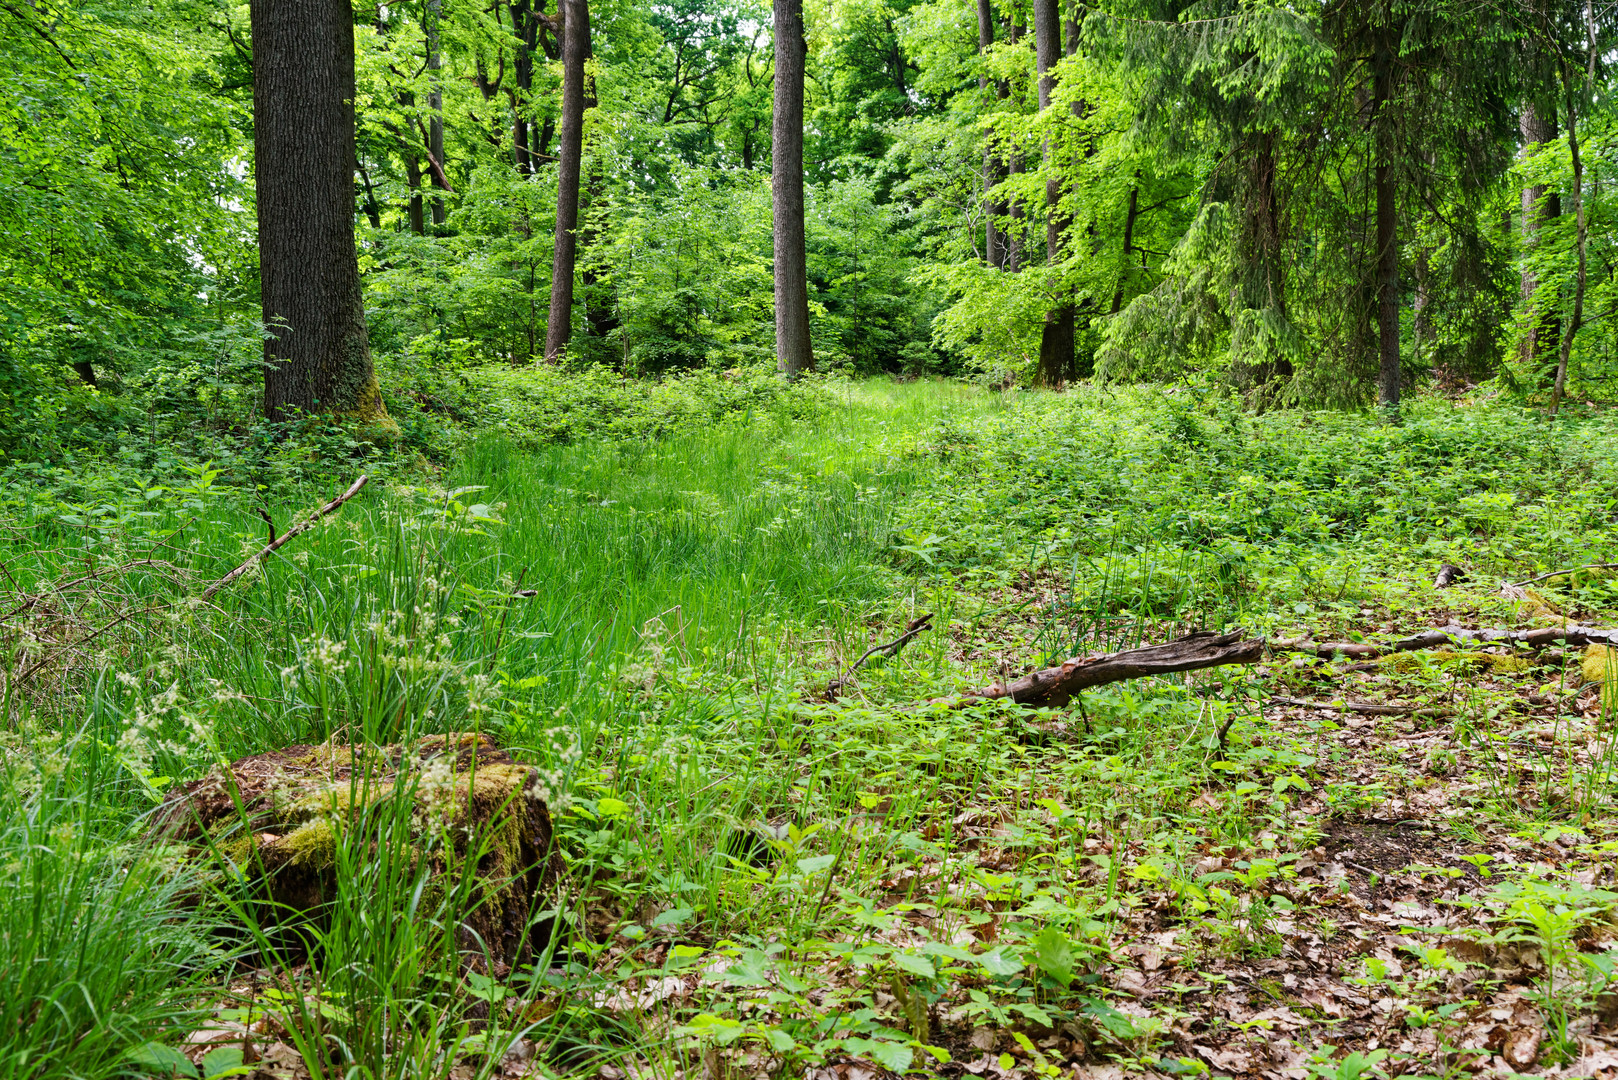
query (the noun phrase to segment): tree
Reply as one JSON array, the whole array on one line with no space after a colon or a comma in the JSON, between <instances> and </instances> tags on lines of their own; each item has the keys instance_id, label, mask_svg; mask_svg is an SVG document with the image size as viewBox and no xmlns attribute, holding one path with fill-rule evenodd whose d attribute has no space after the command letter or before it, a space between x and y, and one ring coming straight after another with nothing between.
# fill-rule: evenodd
<instances>
[{"instance_id":1,"label":"tree","mask_svg":"<svg viewBox=\"0 0 1618 1080\"><path fill-rule=\"evenodd\" d=\"M778 367L793 379L813 364L809 325L807 289L807 262L804 225L803 148L804 86L807 46L804 34L801 0L774 0L775 69L774 112L772 130L772 185L776 351Z\"/></svg>"},{"instance_id":2,"label":"tree","mask_svg":"<svg viewBox=\"0 0 1618 1080\"><path fill-rule=\"evenodd\" d=\"M398 433L383 404L372 363L355 246L354 212L355 139L354 134L355 59L353 18L349 0L252 0L254 131L262 313L267 332L264 410L271 419L284 420L301 411L351 416L376 425L383 433Z\"/></svg>"},{"instance_id":3,"label":"tree","mask_svg":"<svg viewBox=\"0 0 1618 1080\"><path fill-rule=\"evenodd\" d=\"M1039 369L1040 381L1047 386L1059 386L1069 375L1075 351L1075 309L1071 301L1061 303L1047 312L1041 338ZM1062 56L1062 24L1059 0L1034 0L1035 28L1039 107L1042 113L1051 108L1055 79L1054 69ZM1060 212L1063 182L1054 165L1053 135L1046 135L1043 157L1047 171L1046 188L1046 251L1048 263L1054 265L1062 260L1065 224Z\"/></svg>"},{"instance_id":4,"label":"tree","mask_svg":"<svg viewBox=\"0 0 1618 1080\"><path fill-rule=\"evenodd\" d=\"M576 261L584 114L586 107L585 69L590 55L590 24L587 0L561 0L563 71L562 116L558 165L558 191L550 306L544 355L548 363L558 363L565 351L571 336L575 265Z\"/></svg>"}]
</instances>

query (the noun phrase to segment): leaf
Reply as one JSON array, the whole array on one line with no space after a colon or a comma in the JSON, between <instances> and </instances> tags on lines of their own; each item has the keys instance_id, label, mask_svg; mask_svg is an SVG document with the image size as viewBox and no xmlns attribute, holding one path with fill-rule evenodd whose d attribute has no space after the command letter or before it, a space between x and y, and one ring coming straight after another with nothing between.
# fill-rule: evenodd
<instances>
[{"instance_id":1,"label":"leaf","mask_svg":"<svg viewBox=\"0 0 1618 1080\"><path fill-rule=\"evenodd\" d=\"M798 1045L791 1035L777 1027L770 1026L763 1028L763 1037L773 1050L779 1053L788 1053Z\"/></svg>"},{"instance_id":2,"label":"leaf","mask_svg":"<svg viewBox=\"0 0 1618 1080\"><path fill-rule=\"evenodd\" d=\"M681 924L691 917L694 913L693 909L685 908L673 908L659 914L651 921L654 927L672 926Z\"/></svg>"},{"instance_id":3,"label":"leaf","mask_svg":"<svg viewBox=\"0 0 1618 1080\"><path fill-rule=\"evenodd\" d=\"M1041 972L1055 980L1065 989L1072 981L1074 976L1075 957L1071 942L1061 930L1048 924L1033 941L1035 961Z\"/></svg>"},{"instance_id":4,"label":"leaf","mask_svg":"<svg viewBox=\"0 0 1618 1080\"><path fill-rule=\"evenodd\" d=\"M128 1052L128 1060L135 1064L166 1075L181 1075L197 1079L199 1074L195 1066L176 1049L157 1042L148 1042Z\"/></svg>"},{"instance_id":5,"label":"leaf","mask_svg":"<svg viewBox=\"0 0 1618 1080\"><path fill-rule=\"evenodd\" d=\"M997 977L1006 977L1017 974L1025 967L1022 962L1006 955L1004 946L998 946L975 957L977 961L989 975Z\"/></svg>"},{"instance_id":6,"label":"leaf","mask_svg":"<svg viewBox=\"0 0 1618 1080\"><path fill-rule=\"evenodd\" d=\"M831 866L837 856L829 854L810 858L799 859L796 864L799 871L806 875L815 874Z\"/></svg>"},{"instance_id":7,"label":"leaf","mask_svg":"<svg viewBox=\"0 0 1618 1080\"><path fill-rule=\"evenodd\" d=\"M200 1063L204 1080L223 1080L228 1077L251 1074L255 1068L244 1063L244 1052L241 1046L219 1046L204 1054Z\"/></svg>"},{"instance_id":8,"label":"leaf","mask_svg":"<svg viewBox=\"0 0 1618 1080\"><path fill-rule=\"evenodd\" d=\"M932 963L926 957L905 953L895 953L892 958L894 964L904 970L916 975L930 980L935 978L937 973Z\"/></svg>"},{"instance_id":9,"label":"leaf","mask_svg":"<svg viewBox=\"0 0 1618 1080\"><path fill-rule=\"evenodd\" d=\"M618 799L610 797L603 797L597 801L597 813L603 817L613 818L625 816L630 813L631 807L626 803Z\"/></svg>"}]
</instances>

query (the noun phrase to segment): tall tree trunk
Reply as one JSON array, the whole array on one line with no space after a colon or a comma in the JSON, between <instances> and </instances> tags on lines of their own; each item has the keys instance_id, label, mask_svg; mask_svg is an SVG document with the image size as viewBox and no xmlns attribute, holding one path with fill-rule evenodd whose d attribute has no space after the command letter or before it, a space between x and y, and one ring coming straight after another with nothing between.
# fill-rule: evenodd
<instances>
[{"instance_id":1,"label":"tall tree trunk","mask_svg":"<svg viewBox=\"0 0 1618 1080\"><path fill-rule=\"evenodd\" d=\"M440 191L444 190L447 167L444 154L444 136L442 90L439 72L443 65L440 43L440 25L442 0L428 0L426 36L427 48L427 65L429 73L429 125L428 152L432 161L437 163L438 168L433 170L433 187ZM434 196L431 209L434 226L443 226L446 220L446 208L443 195Z\"/></svg>"},{"instance_id":2,"label":"tall tree trunk","mask_svg":"<svg viewBox=\"0 0 1618 1080\"><path fill-rule=\"evenodd\" d=\"M1397 208L1393 161L1394 153L1391 110L1393 63L1391 48L1383 44L1378 50L1375 60L1374 84L1376 247L1376 289L1379 363L1378 404L1389 411L1398 409L1401 389L1400 351L1399 254L1397 242Z\"/></svg>"},{"instance_id":3,"label":"tall tree trunk","mask_svg":"<svg viewBox=\"0 0 1618 1080\"><path fill-rule=\"evenodd\" d=\"M793 379L813 364L809 326L803 184L803 122L806 51L801 0L773 0L775 65L774 108L772 131L772 185L776 343L778 367Z\"/></svg>"},{"instance_id":4,"label":"tall tree trunk","mask_svg":"<svg viewBox=\"0 0 1618 1080\"><path fill-rule=\"evenodd\" d=\"M398 433L383 405L371 360L355 245L353 192L355 157L354 111L355 77L354 28L349 0L250 0L254 56L255 171L263 321L267 329L264 409L270 420L286 420L301 411L347 415L375 423L380 433Z\"/></svg>"},{"instance_id":5,"label":"tall tree trunk","mask_svg":"<svg viewBox=\"0 0 1618 1080\"><path fill-rule=\"evenodd\" d=\"M519 173L532 174L535 169L531 147L530 124L527 115L531 97L533 74L533 59L539 20L531 9L530 0L516 0L510 5L513 33L517 40L513 65L514 85L512 93L513 123L513 162Z\"/></svg>"},{"instance_id":6,"label":"tall tree trunk","mask_svg":"<svg viewBox=\"0 0 1618 1080\"><path fill-rule=\"evenodd\" d=\"M405 131L399 134L401 144L400 148L404 163L408 190L407 215L410 231L417 235L423 235L425 231L425 206L422 191L424 177L419 154L420 147L410 130L411 126L408 122ZM413 92L400 91L398 95L399 104L408 115L413 115L415 103Z\"/></svg>"},{"instance_id":7,"label":"tall tree trunk","mask_svg":"<svg viewBox=\"0 0 1618 1080\"><path fill-rule=\"evenodd\" d=\"M1566 333L1561 341L1552 397L1552 416L1557 414L1564 393L1572 346L1582 326L1587 273L1587 224L1585 203L1582 195L1583 173L1581 150L1577 129L1577 107L1571 71L1565 61L1560 65L1566 103L1567 138L1570 151L1573 176L1577 259L1573 307ZM1592 0L1585 0L1584 9L1588 39L1586 91L1594 88L1597 42Z\"/></svg>"},{"instance_id":8,"label":"tall tree trunk","mask_svg":"<svg viewBox=\"0 0 1618 1080\"><path fill-rule=\"evenodd\" d=\"M1123 236L1120 273L1111 304L1109 314L1117 315L1122 306L1126 283L1131 269L1131 258L1133 250L1133 235L1138 213L1138 184L1130 188L1127 205ZM1139 169L1135 177L1139 180Z\"/></svg>"},{"instance_id":9,"label":"tall tree trunk","mask_svg":"<svg viewBox=\"0 0 1618 1080\"><path fill-rule=\"evenodd\" d=\"M1016 196L1007 196L1006 205L1011 224L1011 231L1002 239L1005 261L1005 268L1012 272L1021 271L1024 262L1023 243L1023 222L1026 214L1020 201ZM1006 170L1009 178L1023 174L1025 170L1021 150L1014 148L1008 156ZM1020 11L1009 25L1008 42L1014 45L1026 37L1026 26L1014 20L1021 17ZM1009 81L1002 81L999 90L999 95L1002 100L1009 98L1010 90Z\"/></svg>"},{"instance_id":10,"label":"tall tree trunk","mask_svg":"<svg viewBox=\"0 0 1618 1080\"><path fill-rule=\"evenodd\" d=\"M987 139L983 154L982 185L985 197L982 209L985 220L985 237L984 258L989 266L1002 267L1004 263L1003 238L999 228L999 219L1004 213L1004 206L995 204L987 194L999 181L1000 165L992 147L992 133L986 133ZM980 54L986 54L994 42L995 28L991 0L976 0ZM986 95L988 87L987 75L979 77L979 89Z\"/></svg>"},{"instance_id":11,"label":"tall tree trunk","mask_svg":"<svg viewBox=\"0 0 1618 1080\"><path fill-rule=\"evenodd\" d=\"M1532 269L1524 267L1520 281L1521 296L1528 314L1529 326L1520 345L1520 357L1537 380L1542 380L1551 368L1551 359L1559 354L1560 319L1554 305L1538 303L1539 277ZM1537 184L1524 187L1521 197L1523 242L1526 250L1531 253L1539 244L1545 225L1562 215L1560 193ZM1529 100L1523 105L1519 118L1519 129L1523 144L1522 153L1526 157L1557 138L1556 110L1554 105L1543 106Z\"/></svg>"},{"instance_id":12,"label":"tall tree trunk","mask_svg":"<svg viewBox=\"0 0 1618 1080\"><path fill-rule=\"evenodd\" d=\"M1045 387L1059 387L1071 373L1075 349L1075 313L1072 303L1064 303L1047 312L1042 332L1038 378ZM1049 109L1055 85L1054 68L1062 56L1060 0L1034 0L1038 101L1042 113ZM1055 169L1055 150L1051 136L1047 134L1043 146L1043 161L1046 171L1046 251L1048 263L1054 265L1063 259L1062 240L1067 225L1059 210L1063 184Z\"/></svg>"},{"instance_id":13,"label":"tall tree trunk","mask_svg":"<svg viewBox=\"0 0 1618 1080\"><path fill-rule=\"evenodd\" d=\"M590 27L587 0L560 0L559 9L562 18L563 88L561 138L558 161L558 190L551 295L545 350L546 362L557 363L564 354L571 334L585 97L585 67L590 54Z\"/></svg>"}]
</instances>

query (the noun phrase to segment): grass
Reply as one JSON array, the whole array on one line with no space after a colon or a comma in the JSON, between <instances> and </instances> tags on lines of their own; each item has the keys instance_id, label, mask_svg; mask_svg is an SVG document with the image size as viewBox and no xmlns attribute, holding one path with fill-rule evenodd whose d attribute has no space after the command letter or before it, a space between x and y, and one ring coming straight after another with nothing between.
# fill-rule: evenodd
<instances>
[{"instance_id":1,"label":"grass","mask_svg":"<svg viewBox=\"0 0 1618 1080\"><path fill-rule=\"evenodd\" d=\"M44 940L51 965L0 967L4 999L58 1026L0 1020L0 1060L18 1077L67 1039L62 1076L162 1070L159 1051L203 1023L260 1024L241 1045L282 1043L310 1075L494 1075L511 1049L543 1071L792 1072L855 1058L898 1072L953 1058L1033 1074L1099 1061L1168 1071L1357 1068L1440 1076L1515 977L1494 959L1366 976L1344 929L1441 949L1445 931L1414 913L1406 938L1362 916L1391 895L1415 911L1480 895L1492 859L1546 911L1612 844L1613 729L1569 665L1425 662L1360 671L1289 660L1093 690L1072 710L1036 712L949 696L1054 658L1215 626L1328 637L1407 632L1449 619L1520 626L1536 608L1496 594L1495 582L1600 560L1613 538L1615 428L1600 414L1548 425L1501 405L1422 402L1395 428L1345 414L1249 413L1184 391L998 395L941 383L845 385L807 418L778 409L653 441L518 449L508 437L481 437L446 474L378 485L205 606L188 599L264 542L261 508L282 528L316 493L248 500L205 470L87 507L21 499L0 549L10 591L1 628L9 655L5 860L28 869L6 885L0 941ZM382 744L464 728L488 731L540 769L568 864L547 956L518 972L470 971L449 941L473 894L435 891L396 822L345 834L341 885L314 946L290 950L263 912L141 838L146 816L163 794L227 759L332 737ZM1561 935L1557 978L1524 975L1554 1036L1521 1070L1579 1057L1612 964L1576 961ZM1613 617L1618 585L1591 574L1543 583L1536 604L1591 622ZM924 611L939 626L827 702L825 685ZM1268 964L1290 973L1269 995L1294 1017L1262 1040L1254 994L1230 989ZM1413 712L1369 721L1339 711L1265 705L1272 698L1388 700ZM1498 937L1522 912L1479 901L1473 921ZM1442 594L1429 583L1445 561L1472 574ZM1614 905L1580 894L1581 927ZM57 1007L81 983L110 996ZM1587 933L1578 955L1607 956Z\"/></svg>"}]
</instances>

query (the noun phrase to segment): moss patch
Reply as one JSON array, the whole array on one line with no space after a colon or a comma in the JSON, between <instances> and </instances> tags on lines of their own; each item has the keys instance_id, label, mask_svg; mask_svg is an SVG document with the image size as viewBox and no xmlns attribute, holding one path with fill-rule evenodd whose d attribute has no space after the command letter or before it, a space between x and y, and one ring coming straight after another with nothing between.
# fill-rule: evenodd
<instances>
[{"instance_id":1,"label":"moss patch","mask_svg":"<svg viewBox=\"0 0 1618 1080\"><path fill-rule=\"evenodd\" d=\"M379 817L399 821L380 805L394 796L408 797L412 846L428 861L433 874L428 890L442 898L446 884L471 878L470 909L459 914L468 939L488 948L497 963L516 964L532 955L526 932L535 896L559 870L549 814L534 769L515 761L487 737L471 733L452 733L389 746L305 745L245 758L175 793L158 811L152 829L158 842L186 842L195 858L215 852L239 870L259 877L273 902L297 912L316 913L336 895L338 868L364 859L340 859L345 844L374 845Z\"/></svg>"}]
</instances>

